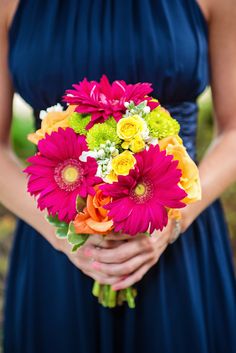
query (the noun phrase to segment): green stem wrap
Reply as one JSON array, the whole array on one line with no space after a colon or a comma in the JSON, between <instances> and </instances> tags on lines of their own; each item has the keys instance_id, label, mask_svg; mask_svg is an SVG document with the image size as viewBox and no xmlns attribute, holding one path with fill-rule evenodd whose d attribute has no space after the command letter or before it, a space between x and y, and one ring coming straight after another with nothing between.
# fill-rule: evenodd
<instances>
[{"instance_id":1,"label":"green stem wrap","mask_svg":"<svg viewBox=\"0 0 236 353\"><path fill-rule=\"evenodd\" d=\"M123 305L124 302L127 302L129 308L135 308L135 298L137 294L137 292L135 288L131 287L117 291L113 291L111 286L109 285L102 285L95 281L93 286L92 293L94 296L98 298L99 303L103 305L104 307L113 308L117 306Z\"/></svg>"}]
</instances>

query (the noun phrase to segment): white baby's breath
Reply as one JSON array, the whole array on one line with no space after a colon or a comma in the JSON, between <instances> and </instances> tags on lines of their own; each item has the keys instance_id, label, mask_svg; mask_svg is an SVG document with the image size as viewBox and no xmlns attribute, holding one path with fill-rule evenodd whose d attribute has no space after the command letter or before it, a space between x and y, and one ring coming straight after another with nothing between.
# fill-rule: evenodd
<instances>
[{"instance_id":1,"label":"white baby's breath","mask_svg":"<svg viewBox=\"0 0 236 353\"><path fill-rule=\"evenodd\" d=\"M146 104L148 103L147 100L144 100L144 101L140 103L137 105L135 105L133 101L123 103L125 104L123 105L127 108L124 117L128 117L134 115L138 115L141 117L145 116L146 114L150 113L150 107Z\"/></svg>"},{"instance_id":2,"label":"white baby's breath","mask_svg":"<svg viewBox=\"0 0 236 353\"><path fill-rule=\"evenodd\" d=\"M146 114L150 113L150 107L149 106L146 106L143 108L143 112Z\"/></svg>"},{"instance_id":3,"label":"white baby's breath","mask_svg":"<svg viewBox=\"0 0 236 353\"><path fill-rule=\"evenodd\" d=\"M112 159L119 154L119 150L115 147L115 143L114 143L110 141L106 141L106 143L100 145L99 148L92 151L83 151L80 157L79 156L80 161L85 162L87 162L87 158L90 157L94 158L97 162L97 167L96 176L102 178L104 182L105 181L107 176L112 170Z\"/></svg>"},{"instance_id":4,"label":"white baby's breath","mask_svg":"<svg viewBox=\"0 0 236 353\"><path fill-rule=\"evenodd\" d=\"M54 112L59 112L63 111L63 106L59 103L56 104L56 105L49 107L45 110L41 110L39 114L39 118L42 120L44 119L47 114L47 113Z\"/></svg>"},{"instance_id":5,"label":"white baby's breath","mask_svg":"<svg viewBox=\"0 0 236 353\"><path fill-rule=\"evenodd\" d=\"M44 119L47 114L47 111L43 110L41 110L39 114L39 117L42 121Z\"/></svg>"},{"instance_id":6,"label":"white baby's breath","mask_svg":"<svg viewBox=\"0 0 236 353\"><path fill-rule=\"evenodd\" d=\"M90 157L95 158L95 160L97 156L97 152L93 151L83 151L79 158L79 160L83 162L87 162L87 158Z\"/></svg>"}]
</instances>

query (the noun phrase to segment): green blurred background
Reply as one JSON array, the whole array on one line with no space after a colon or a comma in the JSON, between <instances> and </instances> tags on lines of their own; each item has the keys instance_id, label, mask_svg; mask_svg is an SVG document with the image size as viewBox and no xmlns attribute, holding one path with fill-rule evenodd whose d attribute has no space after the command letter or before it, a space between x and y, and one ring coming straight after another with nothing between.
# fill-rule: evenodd
<instances>
[{"instance_id":1,"label":"green blurred background","mask_svg":"<svg viewBox=\"0 0 236 353\"><path fill-rule=\"evenodd\" d=\"M2 313L4 286L7 271L9 254L12 242L13 234L15 226L15 217L0 204L0 336L2 331L1 329L3 317ZM14 148L18 156L23 160L28 156L34 154L34 146L27 141L26 137L29 132L33 131L33 120L30 112L21 107L14 111L14 116L12 128L12 139ZM198 143L198 159L200 159L209 144L212 137L213 130L212 113L212 106L210 90L205 91L199 99L199 112ZM226 191L222 197L225 212L229 227L235 263L236 263L236 196L236 185L234 185Z\"/></svg>"}]
</instances>

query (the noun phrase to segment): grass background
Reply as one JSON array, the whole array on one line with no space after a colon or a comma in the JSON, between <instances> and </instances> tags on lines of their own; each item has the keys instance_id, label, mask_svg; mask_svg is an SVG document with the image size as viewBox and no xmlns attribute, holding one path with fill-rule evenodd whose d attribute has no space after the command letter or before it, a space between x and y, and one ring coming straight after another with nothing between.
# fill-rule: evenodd
<instances>
[{"instance_id":1,"label":"grass background","mask_svg":"<svg viewBox=\"0 0 236 353\"><path fill-rule=\"evenodd\" d=\"M15 225L15 217L0 204L0 340L2 336L2 329L1 331L3 317L2 314L4 287L8 265L9 253L11 247ZM18 156L23 160L34 153L34 148L32 144L27 141L26 137L29 132L33 131L33 120L32 115L24 110L20 109L15 112L14 115L12 127L12 140L14 148ZM198 159L201 158L208 146L211 140L213 132L212 109L212 104L210 91L208 89L199 99L199 120L197 140ZM236 185L232 185L222 196L222 199L225 212L229 227L235 263L236 263L236 193ZM1 353L1 345L0 347L0 353Z\"/></svg>"}]
</instances>

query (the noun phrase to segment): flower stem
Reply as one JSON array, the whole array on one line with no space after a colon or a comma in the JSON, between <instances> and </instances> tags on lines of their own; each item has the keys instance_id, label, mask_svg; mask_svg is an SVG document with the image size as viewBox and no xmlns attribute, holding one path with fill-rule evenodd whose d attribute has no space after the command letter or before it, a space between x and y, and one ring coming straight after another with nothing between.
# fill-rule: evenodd
<instances>
[{"instance_id":1,"label":"flower stem","mask_svg":"<svg viewBox=\"0 0 236 353\"><path fill-rule=\"evenodd\" d=\"M99 294L101 287L98 281L95 281L92 289L92 294L96 297L100 296L99 295Z\"/></svg>"},{"instance_id":2,"label":"flower stem","mask_svg":"<svg viewBox=\"0 0 236 353\"><path fill-rule=\"evenodd\" d=\"M117 303L120 307L122 305L125 300L125 298L124 291L126 290L121 290L119 291L118 292L117 299Z\"/></svg>"},{"instance_id":3,"label":"flower stem","mask_svg":"<svg viewBox=\"0 0 236 353\"><path fill-rule=\"evenodd\" d=\"M117 292L112 290L112 288L110 285L109 290L108 305L109 308L114 308L116 305Z\"/></svg>"},{"instance_id":4,"label":"flower stem","mask_svg":"<svg viewBox=\"0 0 236 353\"><path fill-rule=\"evenodd\" d=\"M125 289L126 298L129 308L135 308L135 295L132 289L132 287L129 287Z\"/></svg>"},{"instance_id":5,"label":"flower stem","mask_svg":"<svg viewBox=\"0 0 236 353\"><path fill-rule=\"evenodd\" d=\"M100 285L100 288L98 298L99 303L103 305L104 297L104 286L102 285Z\"/></svg>"},{"instance_id":6,"label":"flower stem","mask_svg":"<svg viewBox=\"0 0 236 353\"><path fill-rule=\"evenodd\" d=\"M103 299L103 305L104 307L108 307L109 297L109 287L111 286L107 285L103 285L104 294Z\"/></svg>"},{"instance_id":7,"label":"flower stem","mask_svg":"<svg viewBox=\"0 0 236 353\"><path fill-rule=\"evenodd\" d=\"M137 290L135 288L131 287L117 291L112 290L112 289L111 285L98 284L100 283L96 281L95 280L92 290L92 294L96 297L98 298L98 302L105 307L113 308L117 306L121 306L126 301L130 309L131 308L135 308L135 298L137 294Z\"/></svg>"}]
</instances>

